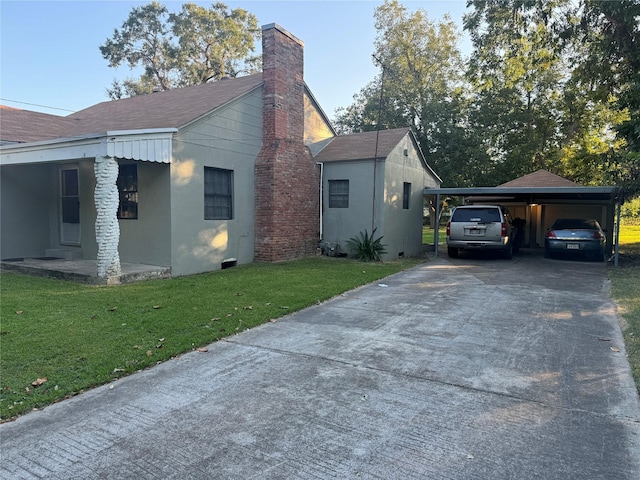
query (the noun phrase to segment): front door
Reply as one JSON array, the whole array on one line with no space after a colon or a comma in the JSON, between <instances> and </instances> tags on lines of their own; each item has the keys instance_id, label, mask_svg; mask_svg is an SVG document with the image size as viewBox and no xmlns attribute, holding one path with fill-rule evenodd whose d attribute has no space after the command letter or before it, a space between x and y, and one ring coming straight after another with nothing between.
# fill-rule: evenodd
<instances>
[{"instance_id":1,"label":"front door","mask_svg":"<svg viewBox=\"0 0 640 480\"><path fill-rule=\"evenodd\" d=\"M78 170L77 168L64 168L60 170L60 220L61 244L74 245L80 245L80 212Z\"/></svg>"}]
</instances>

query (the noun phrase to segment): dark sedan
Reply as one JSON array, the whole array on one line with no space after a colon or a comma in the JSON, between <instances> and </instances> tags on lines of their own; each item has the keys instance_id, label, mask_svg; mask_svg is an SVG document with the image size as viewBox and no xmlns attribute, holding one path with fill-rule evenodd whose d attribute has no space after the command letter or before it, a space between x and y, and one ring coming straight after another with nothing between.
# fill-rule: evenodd
<instances>
[{"instance_id":1,"label":"dark sedan","mask_svg":"<svg viewBox=\"0 0 640 480\"><path fill-rule=\"evenodd\" d=\"M545 235L545 257L550 257L555 254L561 254L584 255L594 257L596 260L603 261L605 257L605 248L606 240L604 232L597 221L592 219L557 219Z\"/></svg>"}]
</instances>

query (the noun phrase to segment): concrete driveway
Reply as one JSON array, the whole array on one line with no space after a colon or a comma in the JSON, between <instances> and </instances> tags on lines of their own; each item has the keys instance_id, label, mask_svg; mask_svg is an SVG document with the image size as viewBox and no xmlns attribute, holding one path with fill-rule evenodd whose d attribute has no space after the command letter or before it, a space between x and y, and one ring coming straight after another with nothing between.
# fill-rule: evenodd
<instances>
[{"instance_id":1,"label":"concrete driveway","mask_svg":"<svg viewBox=\"0 0 640 480\"><path fill-rule=\"evenodd\" d=\"M208 353L194 352L1 426L1 478L156 479L350 479L637 479L640 471L640 406L626 357L615 307L608 298L604 264L546 259L524 253L510 261L480 257L453 259L441 258L210 346Z\"/></svg>"}]
</instances>

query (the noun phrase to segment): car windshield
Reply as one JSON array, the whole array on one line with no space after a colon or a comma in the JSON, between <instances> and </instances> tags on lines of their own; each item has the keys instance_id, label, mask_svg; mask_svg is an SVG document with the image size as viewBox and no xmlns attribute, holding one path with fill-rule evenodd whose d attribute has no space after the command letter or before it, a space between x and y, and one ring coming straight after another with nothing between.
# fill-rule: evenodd
<instances>
[{"instance_id":1,"label":"car windshield","mask_svg":"<svg viewBox=\"0 0 640 480\"><path fill-rule=\"evenodd\" d=\"M456 209L452 217L451 221L456 222L481 222L485 223L492 222L501 222L499 211L498 209L489 207L490 208L468 208Z\"/></svg>"},{"instance_id":2,"label":"car windshield","mask_svg":"<svg viewBox=\"0 0 640 480\"><path fill-rule=\"evenodd\" d=\"M574 219L564 219L555 221L552 227L553 230L557 230L584 229L593 230L598 229L597 224L594 220Z\"/></svg>"}]
</instances>

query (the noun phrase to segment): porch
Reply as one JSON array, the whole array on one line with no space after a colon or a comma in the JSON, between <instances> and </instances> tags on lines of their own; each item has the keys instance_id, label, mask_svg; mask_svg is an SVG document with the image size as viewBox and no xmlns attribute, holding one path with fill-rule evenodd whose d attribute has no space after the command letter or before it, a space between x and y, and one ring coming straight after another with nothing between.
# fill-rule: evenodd
<instances>
[{"instance_id":1,"label":"porch","mask_svg":"<svg viewBox=\"0 0 640 480\"><path fill-rule=\"evenodd\" d=\"M99 277L97 273L97 261L82 259L64 259L52 257L38 257L36 258L13 258L0 261L0 269L33 275L94 285L112 285L132 283L150 279L171 278L171 271L169 267L132 263L121 263L121 273L117 276L105 278Z\"/></svg>"}]
</instances>

